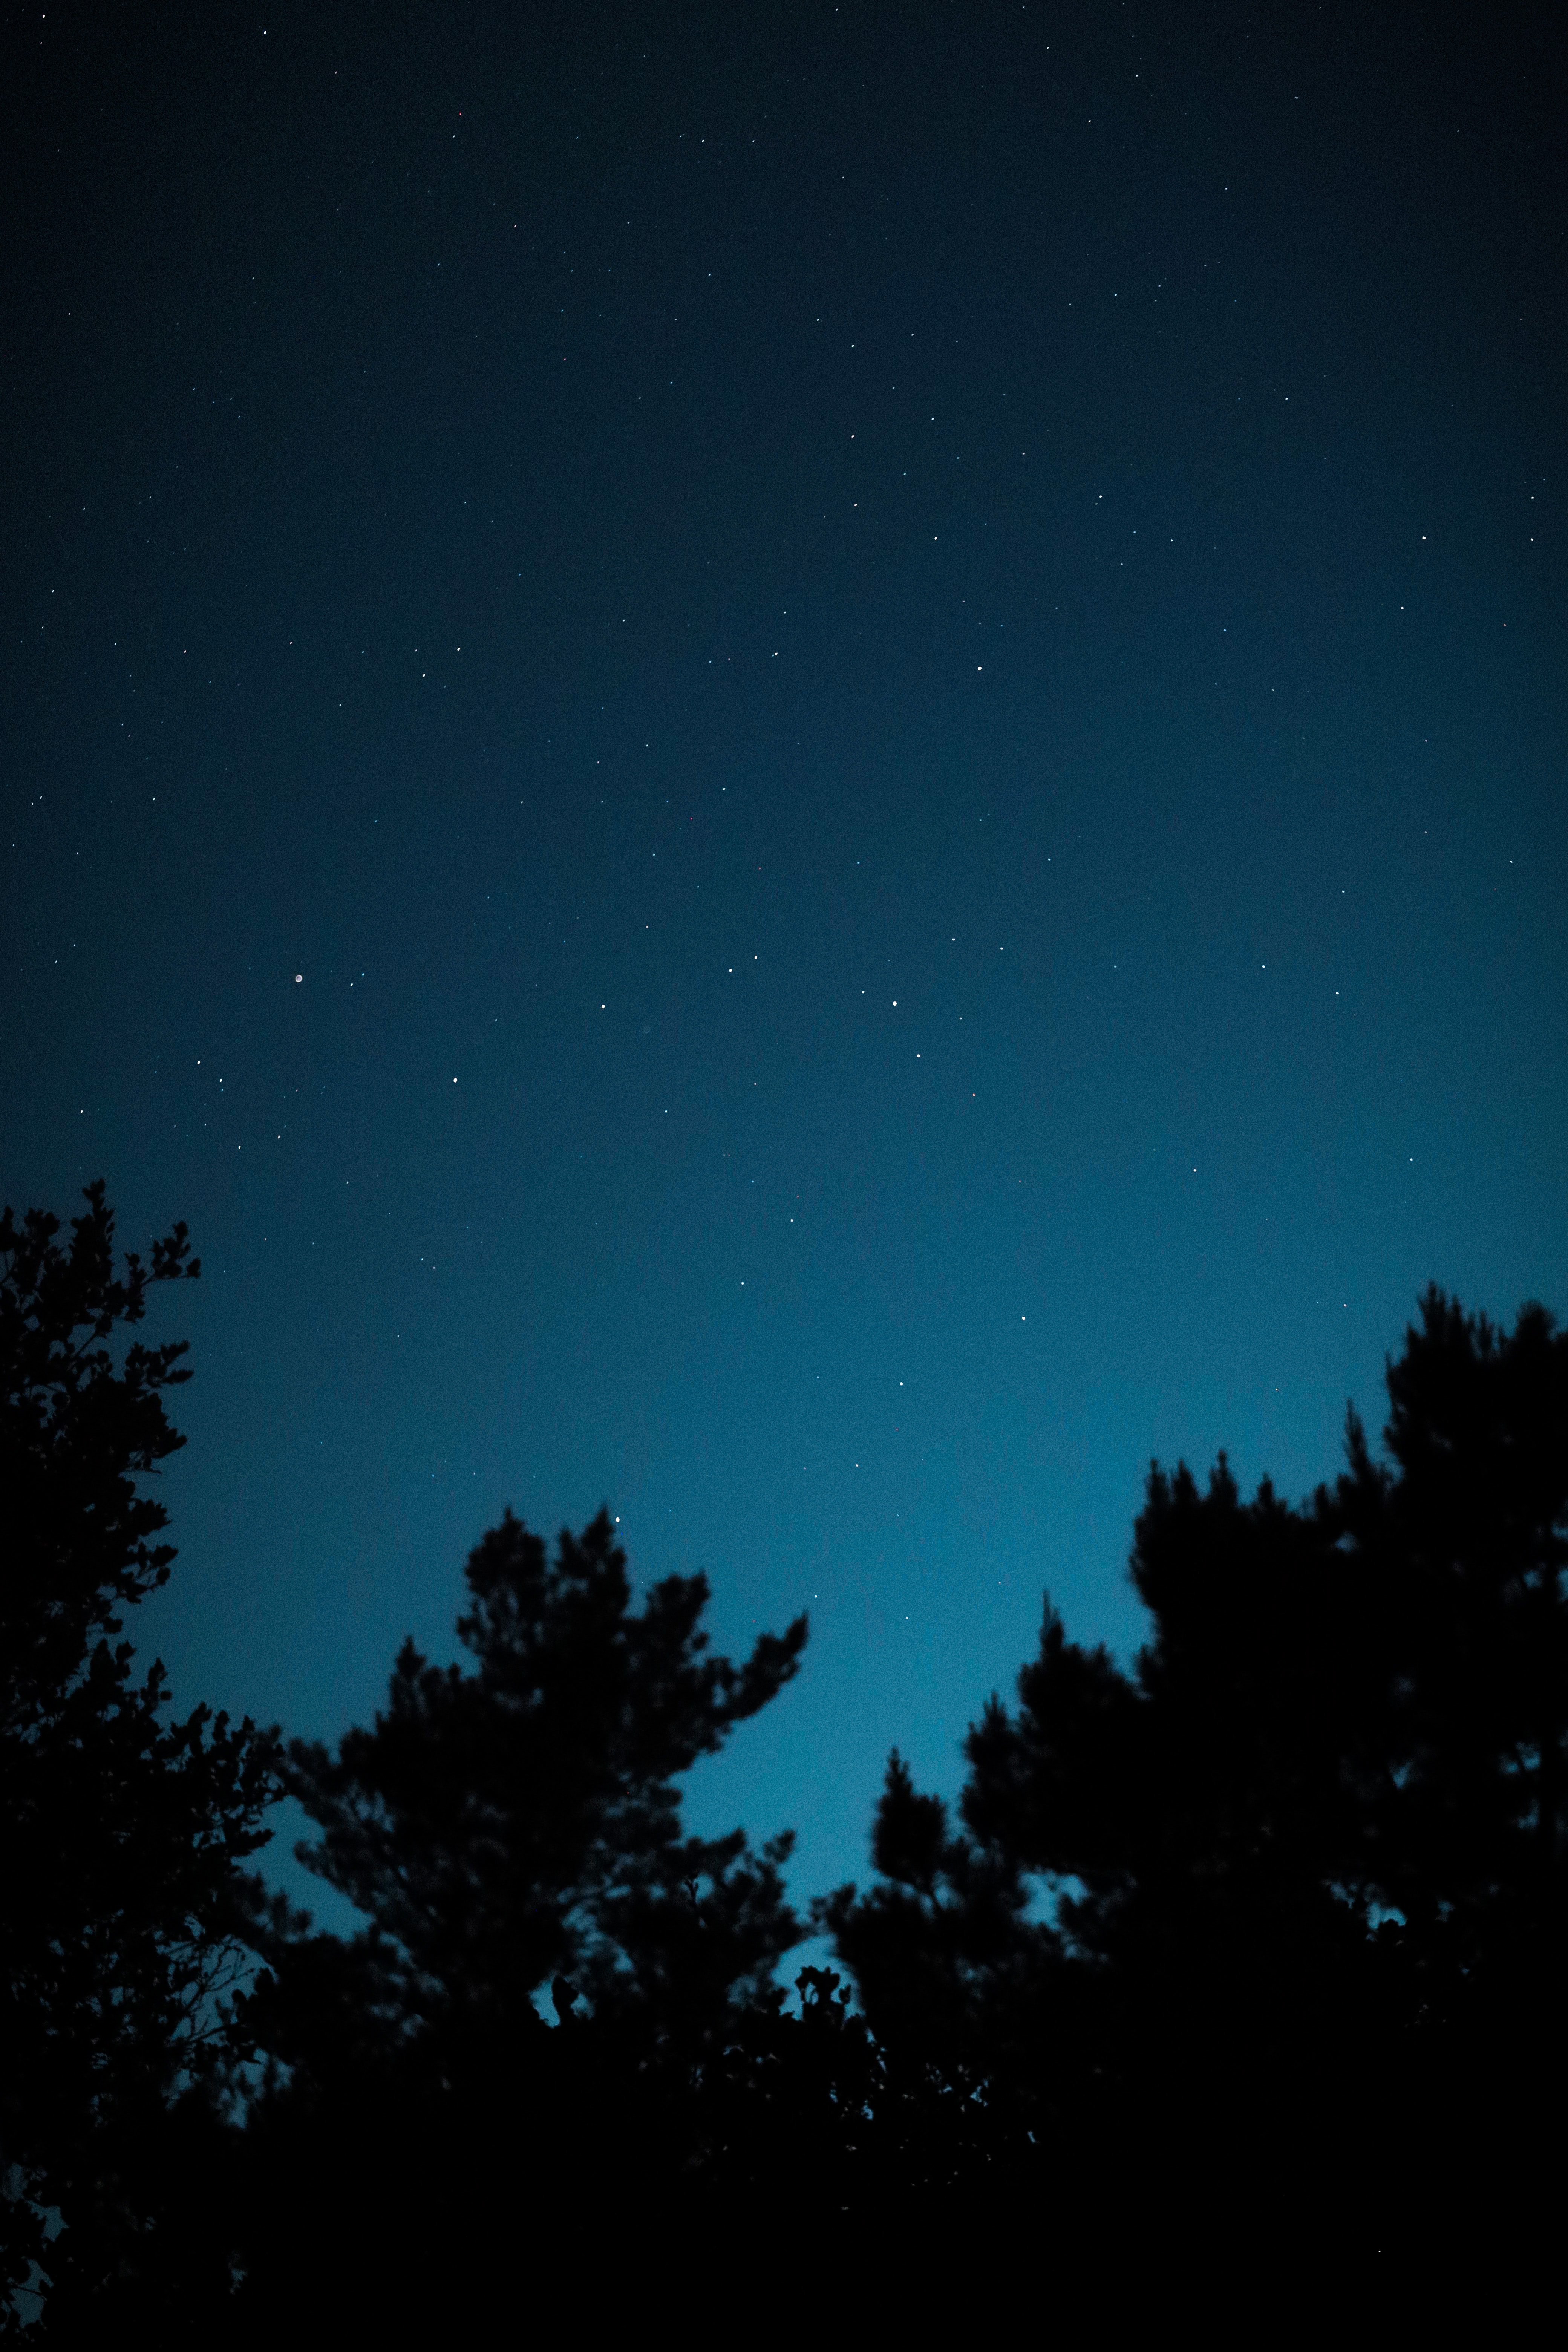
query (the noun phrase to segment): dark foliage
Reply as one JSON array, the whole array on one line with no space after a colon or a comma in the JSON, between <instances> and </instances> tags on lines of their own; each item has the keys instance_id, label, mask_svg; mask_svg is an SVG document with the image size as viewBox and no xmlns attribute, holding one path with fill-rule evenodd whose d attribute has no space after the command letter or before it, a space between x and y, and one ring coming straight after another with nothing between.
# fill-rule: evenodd
<instances>
[{"instance_id":1,"label":"dark foliage","mask_svg":"<svg viewBox=\"0 0 1568 2352\"><path fill-rule=\"evenodd\" d=\"M475 1666L435 1668L405 1643L374 1730L348 1732L336 1754L296 1741L289 1754L289 1786L323 1832L302 1858L370 1917L403 2030L465 2020L484 2032L509 2031L551 1978L568 1973L597 2010L657 2000L672 2030L700 1948L705 1988L754 1990L795 1934L773 1866L788 1848L752 1863L741 1833L714 1845L680 1838L677 1778L768 1702L795 1673L807 1632L802 1617L783 1636L763 1635L743 1669L706 1654L706 1580L668 1578L633 1612L624 1555L604 1512L578 1538L563 1531L555 1555L509 1513L472 1552L466 1572L471 1604L456 1629ZM699 1914L689 1889L700 1881L710 1889Z\"/></svg>"},{"instance_id":2,"label":"dark foliage","mask_svg":"<svg viewBox=\"0 0 1568 2352\"><path fill-rule=\"evenodd\" d=\"M1264 1487L1244 1504L1223 1459L1202 1493L1187 1472L1152 1472L1131 1566L1154 1628L1131 1675L1070 1641L1047 1602L1038 1656L1021 1671L1016 1713L994 1698L965 1742L969 1770L956 1836L894 1758L876 1825L877 1887L841 1890L820 1911L858 1977L879 2044L972 2053L996 2130L1016 2124L1014 2178L1059 2189L1063 2158L1107 2210L1141 2196L1177 2237L1376 2249L1475 2228L1508 2180L1511 2220L1543 2211L1562 2183L1558 2162L1521 2164L1564 2081L1562 2004L1568 1895L1564 1771L1568 1759L1568 1343L1533 1307L1506 1337L1432 1290L1389 1378L1388 1465L1375 1465L1352 1413L1346 1474L1298 1511ZM1026 1886L1055 1895L1051 1921L1026 1912Z\"/></svg>"},{"instance_id":3,"label":"dark foliage","mask_svg":"<svg viewBox=\"0 0 1568 2352\"><path fill-rule=\"evenodd\" d=\"M252 2256L249 2302L292 2292L302 2262L324 2277L342 2244L341 2223L316 2238L313 2217L353 2198L361 2228L395 2246L402 2294L438 2291L412 2249L432 2242L415 2209L428 2196L433 2158L441 2198L471 2218L497 2193L560 2244L589 2225L606 2164L640 2199L678 2196L710 2164L714 2119L731 2108L745 2035L776 2021L773 1970L801 1931L783 1895L788 1835L753 1853L742 1831L712 1842L681 1835L678 1777L774 1696L797 1671L807 1623L761 1637L743 1667L710 1654L700 1622L709 1594L702 1577L666 1579L634 1611L625 1557L607 1516L547 1547L509 1514L470 1555L459 1634L472 1664L436 1667L405 1644L374 1728L349 1732L335 1753L297 1741L289 1752L288 1782L322 1833L300 1856L365 1913L369 1925L349 1943L292 1928L270 1946L271 1977L247 2011L247 2030L284 2072L255 2118L257 2143L275 2142L286 2201ZM288 2282L268 2268L272 2244L288 2245ZM557 2024L546 2026L536 2004L549 1987Z\"/></svg>"},{"instance_id":4,"label":"dark foliage","mask_svg":"<svg viewBox=\"0 0 1568 2352\"><path fill-rule=\"evenodd\" d=\"M220 2039L220 1997L238 1964L247 1905L237 1866L265 1841L259 1820L275 1792L271 1741L201 1706L183 1724L165 1719L166 1684L160 1662L136 1678L122 1613L166 1580L174 1552L161 1538L167 1513L137 1486L184 1442L165 1417L163 1392L186 1379L179 1343L111 1349L119 1329L142 1321L148 1285L195 1274L183 1225L116 1274L112 1217L97 1183L64 1248L57 1218L39 1212L0 1219L0 2331L32 2300L12 2298L31 2281L47 2288L50 2333L79 2327L106 2293L167 2315L224 2274L222 2241L190 2239L191 2205L173 2186L216 2126L209 2100Z\"/></svg>"},{"instance_id":5,"label":"dark foliage","mask_svg":"<svg viewBox=\"0 0 1568 2352\"><path fill-rule=\"evenodd\" d=\"M1262 2260L1279 2279L1551 2237L1563 2178L1544 2128L1568 2084L1561 2013L1568 1922L1568 1343L1537 1307L1502 1334L1433 1290L1389 1375L1385 1461L1350 1416L1345 1473L1300 1507L1239 1493L1223 1456L1206 1484L1152 1468L1130 1563L1152 1630L1131 1669L1072 1642L1047 1601L1038 1653L971 1729L957 1817L892 1755L871 1832L875 1882L814 1906L862 2000L835 1969L801 1969L793 2013L774 1976L801 1933L781 1878L791 1843L683 1835L679 1780L799 1671L805 1618L737 1665L708 1653L703 1579L667 1579L637 1605L609 1517L547 1546L508 1514L470 1555L460 1664L437 1667L405 1643L373 1727L276 1755L247 1725L162 1723L162 1669L133 1687L118 1612L168 1572L161 1512L133 1485L177 1444L161 1406L180 1351L131 1349L118 1370L101 1344L184 1259L181 1231L116 1285L100 1192L66 1256L47 1219L4 1224L5 1486L26 1540L5 1572L7 1884L38 1890L4 1920L11 2279L39 2260L52 2278L47 2332L138 2313L267 2342L296 2316L409 2337L570 2302L593 2324L787 2301L860 2284L885 2325L965 2309L975 2282L1097 2281L1131 2246L1149 2278L1218 2281ZM301 1858L364 1916L357 1936L321 1934L237 1875L279 1781L317 1825ZM219 2013L243 1937L267 1968ZM46 2246L39 2208L54 2202L68 2226Z\"/></svg>"}]
</instances>

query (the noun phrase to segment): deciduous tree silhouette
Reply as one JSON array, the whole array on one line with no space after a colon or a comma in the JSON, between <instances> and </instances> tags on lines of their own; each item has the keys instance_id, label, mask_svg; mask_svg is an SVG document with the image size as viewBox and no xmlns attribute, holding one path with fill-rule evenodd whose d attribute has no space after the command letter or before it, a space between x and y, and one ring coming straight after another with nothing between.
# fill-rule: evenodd
<instances>
[{"instance_id":1,"label":"deciduous tree silhouette","mask_svg":"<svg viewBox=\"0 0 1568 2352\"><path fill-rule=\"evenodd\" d=\"M111 1348L121 1330L143 1320L149 1285L196 1274L183 1225L116 1273L112 1216L98 1182L62 1247L58 1218L38 1211L0 1222L0 2167L4 2167L0 2328L16 2320L15 2289L32 2281L46 2295L49 2329L68 2333L110 2288L168 2314L224 2263L221 2241L193 2239L170 2184L179 2146L196 2133L219 2040L216 2003L238 1960L246 1909L237 1867L265 1841L260 1818L276 1792L269 1738L200 1706L182 1724L166 1720L167 1683L160 1662L134 1679L132 1646L120 1636L125 1612L165 1581L174 1552L161 1538L168 1514L138 1486L185 1442L167 1421L163 1392L187 1379L182 1342Z\"/></svg>"}]
</instances>

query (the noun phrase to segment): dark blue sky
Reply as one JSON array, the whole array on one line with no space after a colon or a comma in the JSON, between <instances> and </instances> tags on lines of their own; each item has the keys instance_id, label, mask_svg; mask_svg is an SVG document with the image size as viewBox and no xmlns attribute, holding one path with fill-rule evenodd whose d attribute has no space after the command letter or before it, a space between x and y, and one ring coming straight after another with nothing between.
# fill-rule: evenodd
<instances>
[{"instance_id":1,"label":"dark blue sky","mask_svg":"<svg viewBox=\"0 0 1568 2352\"><path fill-rule=\"evenodd\" d=\"M951 1792L964 1726L1035 1646L1045 1585L1079 1635L1137 1643L1124 1558L1149 1457L1231 1460L1297 1495L1336 1467L1347 1397L1382 1422L1381 1370L1428 1278L1507 1318L1528 1296L1568 1303L1563 95L1547 13L1489 13L1453 36L1409 10L970 5L634 8L7 12L5 299L3 1193L64 1210L101 1172L131 1243L185 1217L206 1272L163 1311L195 1344L179 1417L193 1442L165 1480L181 1561L137 1631L196 1697L327 1736L374 1708L402 1633L446 1654L467 1549L508 1502L547 1530L610 1502L639 1579L703 1566L722 1646L810 1609L805 1674L691 1792L697 1826L799 1830L798 1894L856 1874L889 1746Z\"/></svg>"}]
</instances>

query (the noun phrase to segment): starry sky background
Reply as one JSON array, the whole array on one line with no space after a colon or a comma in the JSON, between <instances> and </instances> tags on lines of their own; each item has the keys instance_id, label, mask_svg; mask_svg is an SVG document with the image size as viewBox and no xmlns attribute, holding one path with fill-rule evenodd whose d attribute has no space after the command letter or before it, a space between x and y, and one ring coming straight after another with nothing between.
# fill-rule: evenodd
<instances>
[{"instance_id":1,"label":"starry sky background","mask_svg":"<svg viewBox=\"0 0 1568 2352\"><path fill-rule=\"evenodd\" d=\"M858 1874L888 1748L952 1794L963 1728L1035 1647L1045 1586L1076 1633L1131 1653L1142 1631L1124 1562L1149 1458L1231 1461L1297 1496L1337 1467L1347 1399L1382 1423L1382 1370L1429 1278L1508 1319L1527 1297L1568 1307L1568 822L1565 803L1563 85L1548 12L1485 11L1460 31L1413 9L990 5L110 8L5 14L4 995L0 1192L63 1212L102 1173L129 1244L185 1217L205 1271L153 1319L195 1343L177 1417L192 1441L164 1480L181 1559L135 1633L169 1661L176 1693L327 1737L374 1709L403 1633L447 1656L466 1551L508 1502L547 1531L610 1504L639 1580L704 1567L721 1647L811 1611L802 1678L689 1788L695 1828L797 1829L796 1895Z\"/></svg>"}]
</instances>

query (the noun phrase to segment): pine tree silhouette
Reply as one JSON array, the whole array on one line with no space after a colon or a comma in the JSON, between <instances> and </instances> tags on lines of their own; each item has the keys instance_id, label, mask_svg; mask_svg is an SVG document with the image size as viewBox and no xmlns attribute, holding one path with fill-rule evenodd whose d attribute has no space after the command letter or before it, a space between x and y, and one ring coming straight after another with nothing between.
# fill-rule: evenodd
<instances>
[{"instance_id":1,"label":"pine tree silhouette","mask_svg":"<svg viewBox=\"0 0 1568 2352\"><path fill-rule=\"evenodd\" d=\"M1131 1564L1152 1631L1131 1672L1070 1641L1047 1600L1038 1654L1019 1674L1016 1711L993 1697L964 1743L969 1770L955 1833L894 1756L875 1827L873 1889L843 1888L817 1910L859 1984L879 2044L935 2053L969 2069L992 2116L1016 2119L1032 2153L1003 2152L1025 2194L1075 2176L1107 2212L1134 2197L1174 2241L1241 2226L1254 2246L1430 2244L1498 2217L1495 2147L1535 2146L1541 2104L1563 2085L1568 1705L1568 1342L1535 1307L1505 1336L1432 1289L1389 1375L1388 1463L1375 1464L1352 1412L1342 1478L1294 1509L1265 1485L1244 1503L1223 1456L1202 1493L1187 1470L1152 1470ZM1543 2216L1561 2179L1554 2160L1519 2187L1512 2210ZM1053 1895L1051 1918L1028 1912L1029 1887Z\"/></svg>"},{"instance_id":2,"label":"pine tree silhouette","mask_svg":"<svg viewBox=\"0 0 1568 2352\"><path fill-rule=\"evenodd\" d=\"M713 2161L708 2119L747 2011L766 2016L775 1963L802 1933L783 1893L789 1834L753 1853L742 1831L705 1842L680 1833L679 1776L777 1696L799 1668L807 1621L760 1638L743 1666L710 1654L700 1622L709 1596L703 1577L665 1579L634 1609L625 1558L607 1514L547 1547L509 1513L471 1553L458 1633L469 1663L437 1668L405 1643L374 1726L347 1733L335 1751L297 1741L288 1754L287 1782L321 1832L301 1859L361 1908L370 1924L352 1941L289 1930L268 1947L273 1975L247 2009L246 2032L288 2072L252 2125L258 2166L283 2202L255 2229L250 2301L287 2300L302 2272L331 2294L345 2241L399 2298L440 2296L458 2242L477 2278L518 2235L559 2252L592 2233L612 2192L646 2210L648 2228ZM547 1988L556 2023L540 2013Z\"/></svg>"},{"instance_id":3,"label":"pine tree silhouette","mask_svg":"<svg viewBox=\"0 0 1568 2352\"><path fill-rule=\"evenodd\" d=\"M40 1211L0 1218L0 2322L44 2305L50 2334L84 2327L112 2291L116 2310L165 2319L196 2309L228 2283L225 2221L207 2195L224 2147L213 2105L223 2051L221 1998L243 1967L248 1904L239 1866L266 1841L261 1817L277 1792L274 1740L199 1706L183 1724L166 1719L167 1683L160 1661L137 1676L123 1615L166 1580L175 1553L161 1538L168 1514L137 1485L185 1443L165 1417L164 1392L187 1379L183 1343L111 1345L145 1317L149 1286L196 1274L183 1225L116 1272L113 1216L97 1182L62 1248L58 1218Z\"/></svg>"}]
</instances>

